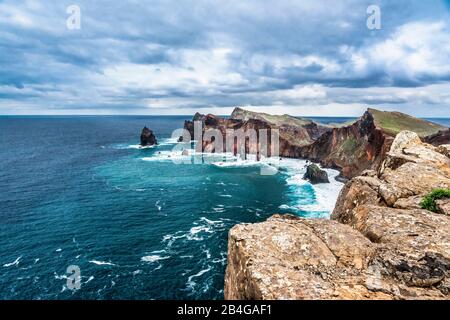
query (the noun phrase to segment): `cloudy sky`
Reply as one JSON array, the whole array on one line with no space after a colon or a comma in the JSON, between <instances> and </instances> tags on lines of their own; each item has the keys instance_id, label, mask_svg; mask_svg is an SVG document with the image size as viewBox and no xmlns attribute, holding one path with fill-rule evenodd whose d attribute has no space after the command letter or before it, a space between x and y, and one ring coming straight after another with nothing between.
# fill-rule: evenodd
<instances>
[{"instance_id":1,"label":"cloudy sky","mask_svg":"<svg viewBox=\"0 0 450 320\"><path fill-rule=\"evenodd\" d=\"M389 1L233 0L221 1L185 0L71 1L0 0L0 114L191 114L196 111L228 114L235 105L255 110L306 116L320 115L359 116L366 107L401 111L420 116L450 117L450 1ZM367 26L367 6L377 4L381 10L381 29L370 30ZM78 5L81 11L81 28L72 30L67 27L69 5Z\"/></svg>"}]
</instances>

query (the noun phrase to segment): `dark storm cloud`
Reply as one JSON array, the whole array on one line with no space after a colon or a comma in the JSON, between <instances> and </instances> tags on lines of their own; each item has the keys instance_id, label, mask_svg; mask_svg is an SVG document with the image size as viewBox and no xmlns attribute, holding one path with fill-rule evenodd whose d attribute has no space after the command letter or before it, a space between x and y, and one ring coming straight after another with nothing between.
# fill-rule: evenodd
<instances>
[{"instance_id":1,"label":"dark storm cloud","mask_svg":"<svg viewBox=\"0 0 450 320\"><path fill-rule=\"evenodd\" d=\"M30 109L41 110L48 108L88 110L105 109L117 110L134 109L150 110L155 107L187 108L206 106L229 106L238 104L261 105L300 105L313 100L318 103L408 104L410 98L394 93L380 99L360 94L353 94L351 90L377 87L420 88L435 84L448 84L450 77L450 54L449 7L445 1L288 1L123 1L119 2L93 1L7 1L0 2L0 100L0 113L15 111L7 108L11 101L18 106L23 100ZM373 3L380 4L382 15L382 30L369 30L366 26L366 8ZM81 30L67 30L66 25L66 9L71 3L81 7ZM439 101L439 97L432 97L430 101Z\"/></svg>"}]
</instances>

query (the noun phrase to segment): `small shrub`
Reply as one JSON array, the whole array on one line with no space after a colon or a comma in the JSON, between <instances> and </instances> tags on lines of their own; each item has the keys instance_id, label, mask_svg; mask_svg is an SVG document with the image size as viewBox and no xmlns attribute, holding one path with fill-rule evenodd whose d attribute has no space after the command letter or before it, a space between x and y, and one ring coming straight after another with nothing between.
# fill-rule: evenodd
<instances>
[{"instance_id":1,"label":"small shrub","mask_svg":"<svg viewBox=\"0 0 450 320\"><path fill-rule=\"evenodd\" d=\"M446 198L450 198L450 189L437 189L435 190L434 190L423 198L420 204L421 208L426 209L433 212L437 212L436 201L436 200Z\"/></svg>"}]
</instances>

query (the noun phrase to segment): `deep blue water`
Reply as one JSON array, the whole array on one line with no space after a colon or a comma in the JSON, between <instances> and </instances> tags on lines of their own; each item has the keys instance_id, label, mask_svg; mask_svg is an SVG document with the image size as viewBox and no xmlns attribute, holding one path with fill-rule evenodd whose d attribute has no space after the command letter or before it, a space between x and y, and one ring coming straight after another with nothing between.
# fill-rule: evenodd
<instances>
[{"instance_id":1,"label":"deep blue water","mask_svg":"<svg viewBox=\"0 0 450 320\"><path fill-rule=\"evenodd\" d=\"M163 117L122 116L94 117L61 117L0 117L0 299L215 299L223 297L223 281L226 262L227 232L235 223L260 221L277 212L313 216L326 216L332 207L340 187L339 183L314 187L301 179L305 163L300 160L284 160L277 175L262 176L258 166L238 164L224 168L209 164L176 164L171 161L180 154L171 150L175 146L170 137L173 130L182 127L185 116ZM137 149L140 131L145 124L156 132L160 145L149 149ZM81 289L74 291L67 289L66 270L69 265L78 265L81 271Z\"/></svg>"}]
</instances>

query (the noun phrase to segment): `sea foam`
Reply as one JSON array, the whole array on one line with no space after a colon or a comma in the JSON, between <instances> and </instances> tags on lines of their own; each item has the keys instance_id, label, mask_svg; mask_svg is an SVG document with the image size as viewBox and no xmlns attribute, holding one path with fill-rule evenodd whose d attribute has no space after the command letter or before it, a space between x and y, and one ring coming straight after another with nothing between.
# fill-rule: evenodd
<instances>
[{"instance_id":1,"label":"sea foam","mask_svg":"<svg viewBox=\"0 0 450 320\"><path fill-rule=\"evenodd\" d=\"M109 262L94 260L92 260L88 262L98 265L103 265L116 266L116 264Z\"/></svg>"}]
</instances>

